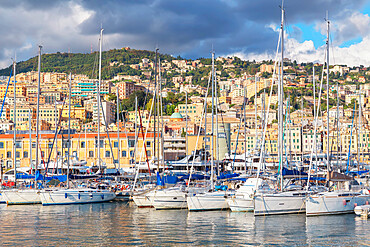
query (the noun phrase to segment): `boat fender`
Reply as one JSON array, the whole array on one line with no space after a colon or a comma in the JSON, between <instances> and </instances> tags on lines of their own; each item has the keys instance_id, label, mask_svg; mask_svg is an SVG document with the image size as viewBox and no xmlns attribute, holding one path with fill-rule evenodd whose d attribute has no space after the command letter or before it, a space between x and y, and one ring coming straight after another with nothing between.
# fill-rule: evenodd
<instances>
[{"instance_id":1,"label":"boat fender","mask_svg":"<svg viewBox=\"0 0 370 247\"><path fill-rule=\"evenodd\" d=\"M65 198L69 197L68 196L67 192L66 194L65 192Z\"/></svg>"},{"instance_id":2,"label":"boat fender","mask_svg":"<svg viewBox=\"0 0 370 247\"><path fill-rule=\"evenodd\" d=\"M79 195L78 193L78 199L82 198L81 197L80 193Z\"/></svg>"},{"instance_id":3,"label":"boat fender","mask_svg":"<svg viewBox=\"0 0 370 247\"><path fill-rule=\"evenodd\" d=\"M354 207L357 207L357 203L354 203Z\"/></svg>"},{"instance_id":4,"label":"boat fender","mask_svg":"<svg viewBox=\"0 0 370 247\"><path fill-rule=\"evenodd\" d=\"M345 207L347 203L345 199L343 200L343 204Z\"/></svg>"},{"instance_id":5,"label":"boat fender","mask_svg":"<svg viewBox=\"0 0 370 247\"><path fill-rule=\"evenodd\" d=\"M364 204L369 205L369 201L365 201L367 202Z\"/></svg>"},{"instance_id":6,"label":"boat fender","mask_svg":"<svg viewBox=\"0 0 370 247\"><path fill-rule=\"evenodd\" d=\"M104 195L101 195L102 200L104 200Z\"/></svg>"}]
</instances>

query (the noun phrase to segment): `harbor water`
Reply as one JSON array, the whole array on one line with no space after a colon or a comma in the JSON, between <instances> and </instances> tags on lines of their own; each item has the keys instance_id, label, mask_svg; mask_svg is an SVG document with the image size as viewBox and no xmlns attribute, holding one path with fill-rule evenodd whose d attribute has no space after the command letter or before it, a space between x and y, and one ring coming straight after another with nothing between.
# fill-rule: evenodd
<instances>
[{"instance_id":1,"label":"harbor water","mask_svg":"<svg viewBox=\"0 0 370 247\"><path fill-rule=\"evenodd\" d=\"M150 208L138 208L132 203L115 202L95 204L50 206L34 205L14 206L0 205L0 234L1 246L113 246L122 245L165 246L198 246L202 245L211 246L263 245L300 246L359 246L370 245L370 220L363 219L352 214L333 216L307 217L303 215L290 215L259 217L254 217L252 213L236 213L228 211L191 212L185 210L172 210L160 211Z\"/></svg>"}]
</instances>

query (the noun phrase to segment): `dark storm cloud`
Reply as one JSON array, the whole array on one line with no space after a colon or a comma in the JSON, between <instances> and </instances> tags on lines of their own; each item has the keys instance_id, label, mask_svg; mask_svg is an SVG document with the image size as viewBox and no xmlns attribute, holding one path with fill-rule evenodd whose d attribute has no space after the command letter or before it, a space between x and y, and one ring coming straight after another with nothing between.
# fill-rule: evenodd
<instances>
[{"instance_id":1,"label":"dark storm cloud","mask_svg":"<svg viewBox=\"0 0 370 247\"><path fill-rule=\"evenodd\" d=\"M270 23L279 26L281 0L103 0L29 0L1 0L0 13L2 17L0 48L0 60L2 61L9 56L9 51L32 44L32 49L19 54L25 59L36 54L38 42L43 42L46 52L66 51L70 49L75 52L89 52L92 43L95 49L100 26L102 23L106 36L105 40L109 43L109 48L128 46L138 49L153 49L158 45L161 52L193 58L202 57L208 57L213 46L219 56L237 52L254 53L272 52L275 48L278 34L269 27ZM341 16L346 9L359 10L366 1L362 0L312 0L308 1L296 0L286 0L284 6L286 10L287 24L292 25L298 22L309 24L315 24L323 21L327 9L330 17ZM78 16L89 13L83 22L74 21ZM293 29L292 35L300 36L299 30Z\"/></svg>"},{"instance_id":2,"label":"dark storm cloud","mask_svg":"<svg viewBox=\"0 0 370 247\"><path fill-rule=\"evenodd\" d=\"M270 39L276 40L276 33L265 26L269 24L280 24L280 10L281 0L227 0L223 1L209 0L192 0L118 1L109 1L104 4L100 1L85 1L80 2L84 7L95 11L94 15L84 22L80 27L81 32L88 34L96 33L99 23L103 23L106 32L130 35L137 38L137 44L141 44L147 49L153 49L156 45L160 46L162 51L174 54L179 53L185 56L195 57L200 56L209 56L209 51L213 45L220 54L227 54L232 52L245 51L253 52L272 51L277 44ZM289 23L302 22L311 24L324 19L326 10L329 11L330 16L335 16L347 8L360 8L365 1L334 0L295 1L285 1L286 16ZM300 35L298 30L293 29L293 35Z\"/></svg>"}]
</instances>

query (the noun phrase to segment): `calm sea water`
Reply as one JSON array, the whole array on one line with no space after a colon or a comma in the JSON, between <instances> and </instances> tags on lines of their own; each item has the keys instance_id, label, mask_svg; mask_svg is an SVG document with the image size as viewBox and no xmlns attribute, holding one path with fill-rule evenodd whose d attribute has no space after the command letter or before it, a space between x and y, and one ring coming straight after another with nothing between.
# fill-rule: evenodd
<instances>
[{"instance_id":1,"label":"calm sea water","mask_svg":"<svg viewBox=\"0 0 370 247\"><path fill-rule=\"evenodd\" d=\"M233 213L229 211L191 212L185 210L157 211L153 209L140 209L129 203L114 202L109 203L86 205L40 206L42 205L12 206L0 205L0 236L1 246L106 246L129 245L162 246L190 246L209 245L213 246L264 245L303 246L307 245L316 246L356 246L370 245L370 220L364 220L354 215L311 217L307 218L303 215L292 215L261 217L254 217L252 213Z\"/></svg>"}]
</instances>

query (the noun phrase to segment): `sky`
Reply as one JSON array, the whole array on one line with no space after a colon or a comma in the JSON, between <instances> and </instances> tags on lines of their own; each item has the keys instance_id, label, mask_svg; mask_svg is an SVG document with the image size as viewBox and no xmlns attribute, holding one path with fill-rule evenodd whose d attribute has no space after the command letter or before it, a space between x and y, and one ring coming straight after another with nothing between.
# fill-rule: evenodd
<instances>
[{"instance_id":1,"label":"sky","mask_svg":"<svg viewBox=\"0 0 370 247\"><path fill-rule=\"evenodd\" d=\"M209 57L213 46L217 56L238 56L243 59L256 60L274 59L278 42L281 16L281 0L103 0L1 0L0 11L0 68L7 67L15 56L18 62L37 55L39 43L43 46L43 53L68 52L77 52L86 53L97 50L100 28L104 27L103 49L107 50L117 48L128 47L139 49L153 50L157 47L164 53L193 59L203 57ZM284 0L285 16L285 57L300 62L323 62L325 58L326 22L326 12L330 21L330 64L344 64L350 66L370 66L370 0Z\"/></svg>"}]
</instances>

